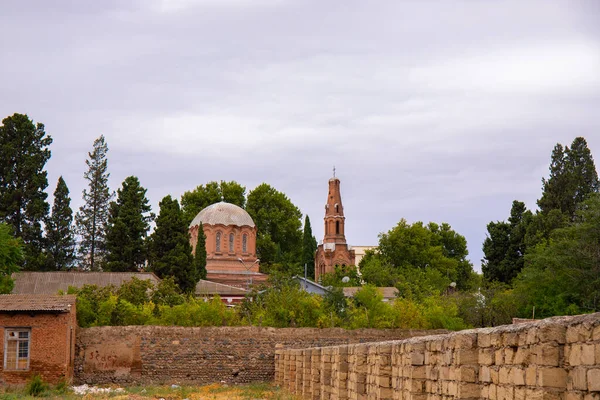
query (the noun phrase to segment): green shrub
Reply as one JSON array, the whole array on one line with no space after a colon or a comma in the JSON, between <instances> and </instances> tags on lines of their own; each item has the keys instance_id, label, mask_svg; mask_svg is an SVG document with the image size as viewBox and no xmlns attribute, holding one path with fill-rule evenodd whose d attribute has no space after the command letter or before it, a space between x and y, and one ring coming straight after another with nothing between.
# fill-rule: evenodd
<instances>
[{"instance_id":1,"label":"green shrub","mask_svg":"<svg viewBox=\"0 0 600 400\"><path fill-rule=\"evenodd\" d=\"M39 374L34 374L28 382L25 389L26 393L31 396L36 397L41 395L48 389L48 385Z\"/></svg>"}]
</instances>

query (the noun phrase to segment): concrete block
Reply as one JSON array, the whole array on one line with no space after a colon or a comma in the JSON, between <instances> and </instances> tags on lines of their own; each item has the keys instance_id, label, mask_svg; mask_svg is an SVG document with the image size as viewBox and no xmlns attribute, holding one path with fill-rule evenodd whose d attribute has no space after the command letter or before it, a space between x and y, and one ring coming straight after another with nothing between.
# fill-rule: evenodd
<instances>
[{"instance_id":1,"label":"concrete block","mask_svg":"<svg viewBox=\"0 0 600 400\"><path fill-rule=\"evenodd\" d=\"M556 342L563 345L566 341L566 326L562 325L554 324L549 324L547 325L543 325L539 327L537 335L540 342Z\"/></svg>"},{"instance_id":2,"label":"concrete block","mask_svg":"<svg viewBox=\"0 0 600 400\"><path fill-rule=\"evenodd\" d=\"M484 365L490 365L494 364L494 352L493 348L487 347L489 348L485 348L479 349L479 353L478 358L479 364Z\"/></svg>"},{"instance_id":3,"label":"concrete block","mask_svg":"<svg viewBox=\"0 0 600 400\"><path fill-rule=\"evenodd\" d=\"M529 386L535 386L537 381L537 367L535 366L530 366L526 368L526 384Z\"/></svg>"},{"instance_id":4,"label":"concrete block","mask_svg":"<svg viewBox=\"0 0 600 400\"><path fill-rule=\"evenodd\" d=\"M472 364L478 364L478 349L460 349L455 352L455 362L457 365Z\"/></svg>"},{"instance_id":5,"label":"concrete block","mask_svg":"<svg viewBox=\"0 0 600 400\"><path fill-rule=\"evenodd\" d=\"M567 327L566 334L566 342L569 343L586 342L592 338L592 328L587 324L580 323Z\"/></svg>"}]
</instances>

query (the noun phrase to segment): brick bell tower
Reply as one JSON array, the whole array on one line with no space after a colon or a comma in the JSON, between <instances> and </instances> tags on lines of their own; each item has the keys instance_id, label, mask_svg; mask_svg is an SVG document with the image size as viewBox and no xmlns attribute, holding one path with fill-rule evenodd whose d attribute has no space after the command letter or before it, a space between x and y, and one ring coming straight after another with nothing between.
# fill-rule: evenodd
<instances>
[{"instance_id":1,"label":"brick bell tower","mask_svg":"<svg viewBox=\"0 0 600 400\"><path fill-rule=\"evenodd\" d=\"M333 176L329 181L329 190L327 200L325 207L324 228L324 238L321 244L319 244L315 257L315 278L318 282L320 276L325 273L333 272L336 265L344 266L355 265L355 252L349 248L346 241L345 234L345 219L341 197L340 186L340 181L335 175L335 168L334 166Z\"/></svg>"}]
</instances>

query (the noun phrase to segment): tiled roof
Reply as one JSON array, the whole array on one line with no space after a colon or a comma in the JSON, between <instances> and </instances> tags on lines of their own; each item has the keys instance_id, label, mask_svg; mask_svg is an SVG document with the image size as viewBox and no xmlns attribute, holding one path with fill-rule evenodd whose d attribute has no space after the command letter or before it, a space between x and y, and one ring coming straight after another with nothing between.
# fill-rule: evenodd
<instances>
[{"instance_id":1,"label":"tiled roof","mask_svg":"<svg viewBox=\"0 0 600 400\"><path fill-rule=\"evenodd\" d=\"M228 295L235 295L246 296L247 291L243 289L227 285L201 279L196 286L195 293L197 296L206 295L215 295L217 294L221 296Z\"/></svg>"},{"instance_id":2,"label":"tiled roof","mask_svg":"<svg viewBox=\"0 0 600 400\"><path fill-rule=\"evenodd\" d=\"M111 285L118 287L133 277L143 280L149 280L156 284L160 281L158 277L152 273L107 272L17 272L12 275L14 282L13 294L56 294L61 290L65 293L70 286L80 288L87 284L92 285L96 285L101 287Z\"/></svg>"},{"instance_id":3,"label":"tiled roof","mask_svg":"<svg viewBox=\"0 0 600 400\"><path fill-rule=\"evenodd\" d=\"M5 295L0 295L0 311L38 311L61 312L69 311L72 305L76 304L76 296L72 295L32 295L28 294L24 295L7 294Z\"/></svg>"},{"instance_id":4,"label":"tiled roof","mask_svg":"<svg viewBox=\"0 0 600 400\"><path fill-rule=\"evenodd\" d=\"M255 224L250 215L245 210L238 206L227 202L220 202L211 205L205 208L197 214L190 225L190 227L198 225L202 222L203 224L210 225L214 225L221 224L227 226L231 225L238 226L246 226L255 227Z\"/></svg>"},{"instance_id":5,"label":"tiled roof","mask_svg":"<svg viewBox=\"0 0 600 400\"><path fill-rule=\"evenodd\" d=\"M394 287L377 287L377 289L382 295L384 299L391 299L396 297L398 292L398 289ZM343 290L345 297L352 297L357 293L359 289L362 289L359 287L344 287Z\"/></svg>"}]
</instances>

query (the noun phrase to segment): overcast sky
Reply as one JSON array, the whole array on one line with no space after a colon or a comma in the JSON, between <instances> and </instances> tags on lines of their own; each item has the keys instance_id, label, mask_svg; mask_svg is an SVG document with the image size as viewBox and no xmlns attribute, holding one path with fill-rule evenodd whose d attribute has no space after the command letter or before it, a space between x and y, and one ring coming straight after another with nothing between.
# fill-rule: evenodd
<instances>
[{"instance_id":1,"label":"overcast sky","mask_svg":"<svg viewBox=\"0 0 600 400\"><path fill-rule=\"evenodd\" d=\"M378 233L391 229L399 220L447 222L467 238L472 262L479 271L487 222L507 219L512 200L519 199L534 209L541 192L541 178L547 176L551 150L557 142L569 145L575 136L585 136L598 165L600 161L600 1L495 1L222 0L3 1L0 13L0 117L26 112L35 122L43 122L53 139L48 192L52 193L61 174L71 190L73 209L80 207L86 156L95 138L104 133L109 147L110 186L116 190L127 175L138 175L157 213L159 200L167 194L177 196L211 180L236 180L250 189L265 181L284 193L310 218L317 240L323 236L322 218L333 164L341 181L348 242L355 245L376 245Z\"/></svg>"}]
</instances>

